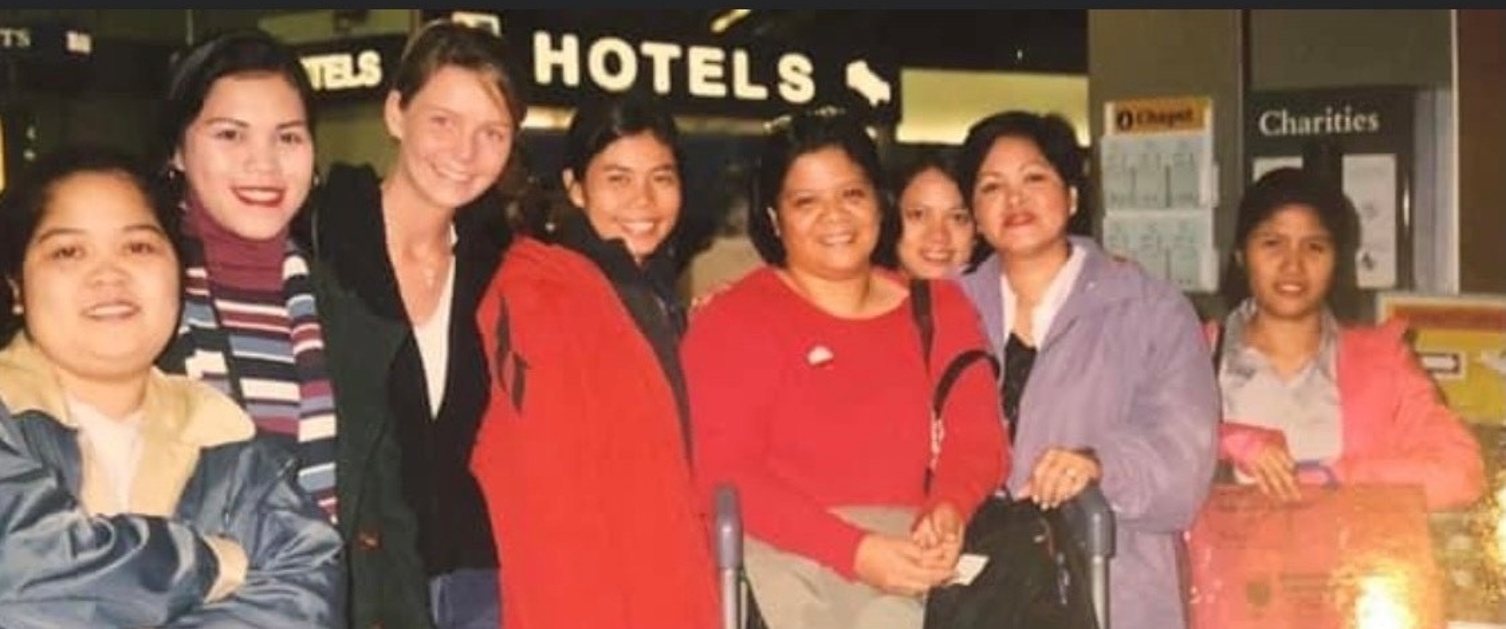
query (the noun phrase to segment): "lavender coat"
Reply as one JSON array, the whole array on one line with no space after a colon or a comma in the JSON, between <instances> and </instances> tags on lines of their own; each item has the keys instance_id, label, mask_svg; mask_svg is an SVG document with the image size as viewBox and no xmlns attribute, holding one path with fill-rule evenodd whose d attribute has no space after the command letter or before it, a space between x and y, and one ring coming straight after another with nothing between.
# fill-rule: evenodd
<instances>
[{"instance_id":1,"label":"lavender coat","mask_svg":"<svg viewBox=\"0 0 1506 629\"><path fill-rule=\"evenodd\" d=\"M1073 237L1071 243L1087 253L1082 271L1040 347L1020 405L1025 422L1018 427L1008 485L1012 492L1020 489L1040 453L1049 446L1094 448L1103 467L1102 488L1117 517L1116 554L1110 564L1110 629L1178 629L1186 626L1178 563L1181 532L1190 525L1211 486L1216 460L1219 395L1208 352L1193 306L1173 285L1149 276L1135 264L1109 258L1092 240ZM1001 266L995 255L958 281L977 308L996 353L1003 355Z\"/></svg>"}]
</instances>

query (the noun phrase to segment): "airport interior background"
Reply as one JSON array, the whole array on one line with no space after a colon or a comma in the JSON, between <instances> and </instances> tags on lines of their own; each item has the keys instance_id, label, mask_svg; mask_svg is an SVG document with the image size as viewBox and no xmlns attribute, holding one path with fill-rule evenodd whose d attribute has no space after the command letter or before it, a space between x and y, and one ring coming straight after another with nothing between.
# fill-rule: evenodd
<instances>
[{"instance_id":1,"label":"airport interior background","mask_svg":"<svg viewBox=\"0 0 1506 629\"><path fill-rule=\"evenodd\" d=\"M957 145L973 120L1007 108L1059 113L1074 124L1090 165L1096 236L1112 249L1180 285L1206 317L1222 314L1215 286L1228 261L1235 205L1246 184L1269 168L1291 164L1320 169L1341 181L1362 215L1359 309L1377 319L1404 309L1437 327L1423 349L1451 402L1467 406L1496 478L1493 497L1478 509L1433 527L1450 583L1449 615L1460 626L1505 627L1500 429L1506 422L1506 370L1467 378L1456 373L1477 354L1506 367L1506 10L1284 10L1280 9L931 11L683 10L36 10L2 9L0 15L0 186L38 151L86 139L145 150L173 51L217 31L248 27L264 28L297 48L318 92L318 162L390 163L390 143L379 116L389 77L408 33L430 19L460 19L501 33L516 54L530 106L523 142L530 171L543 184L558 178L563 130L579 100L628 88L655 89L675 107L685 134L687 219L705 237L683 280L686 294L697 294L740 275L758 262L741 229L749 165L766 121L805 105L834 104L866 115L887 159Z\"/></svg>"}]
</instances>

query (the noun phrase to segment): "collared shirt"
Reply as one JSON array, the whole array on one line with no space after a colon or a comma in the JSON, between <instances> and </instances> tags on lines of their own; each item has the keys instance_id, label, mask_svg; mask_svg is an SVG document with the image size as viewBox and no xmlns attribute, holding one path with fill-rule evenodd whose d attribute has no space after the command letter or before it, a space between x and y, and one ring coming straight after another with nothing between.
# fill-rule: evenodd
<instances>
[{"instance_id":1,"label":"collared shirt","mask_svg":"<svg viewBox=\"0 0 1506 629\"><path fill-rule=\"evenodd\" d=\"M1031 312L1031 344L1038 347L1047 339L1051 324L1070 294L1072 289L1081 273L1087 255L1078 247L1071 247L1068 259L1052 280ZM1001 274L1000 278L1003 300L1002 334L999 338L1008 339L1012 333L1018 305L1018 298L1009 283L1007 275Z\"/></svg>"},{"instance_id":2,"label":"collared shirt","mask_svg":"<svg viewBox=\"0 0 1506 629\"><path fill-rule=\"evenodd\" d=\"M1268 360L1260 351L1244 342L1247 327L1255 311L1253 300L1248 300L1226 317L1221 340L1221 360L1219 378L1224 416L1229 420L1283 431L1291 457L1298 462L1312 461L1325 462L1335 459L1342 451L1342 426L1336 362L1339 326L1330 313L1324 313L1319 349L1312 360L1285 379L1278 375Z\"/></svg>"}]
</instances>

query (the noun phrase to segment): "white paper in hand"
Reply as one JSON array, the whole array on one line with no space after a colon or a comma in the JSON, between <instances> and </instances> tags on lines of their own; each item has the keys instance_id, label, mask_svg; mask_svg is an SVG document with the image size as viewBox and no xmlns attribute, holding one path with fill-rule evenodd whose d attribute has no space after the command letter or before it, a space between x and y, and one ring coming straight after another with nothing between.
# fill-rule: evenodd
<instances>
[{"instance_id":1,"label":"white paper in hand","mask_svg":"<svg viewBox=\"0 0 1506 629\"><path fill-rule=\"evenodd\" d=\"M971 554L962 554L959 558L956 568L956 573L948 585L957 584L966 586L970 584L981 572L989 561L985 555Z\"/></svg>"}]
</instances>

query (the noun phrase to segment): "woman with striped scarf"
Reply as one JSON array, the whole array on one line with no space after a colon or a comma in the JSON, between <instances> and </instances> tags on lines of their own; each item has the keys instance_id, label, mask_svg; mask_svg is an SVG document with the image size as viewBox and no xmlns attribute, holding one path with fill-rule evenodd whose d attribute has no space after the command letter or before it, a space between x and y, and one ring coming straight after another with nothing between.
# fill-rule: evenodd
<instances>
[{"instance_id":1,"label":"woman with striped scarf","mask_svg":"<svg viewBox=\"0 0 1506 629\"><path fill-rule=\"evenodd\" d=\"M289 235L291 221L308 198L315 179L312 88L297 55L268 34L255 30L229 33L203 41L176 59L162 106L161 153L165 202L177 206L175 231L184 254L183 306L177 333L159 363L166 371L183 373L209 383L238 402L254 420L259 438L279 443L298 460L297 482L338 526L346 543L345 554L351 625L427 626L426 593L406 576L422 571L410 532L413 522L397 484L363 470L396 468L396 445L383 440L380 415L364 405L373 393L345 384L370 344L341 331L359 326L334 319L341 290ZM356 429L346 430L344 421L357 421Z\"/></svg>"}]
</instances>

